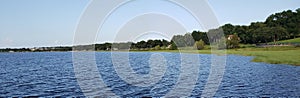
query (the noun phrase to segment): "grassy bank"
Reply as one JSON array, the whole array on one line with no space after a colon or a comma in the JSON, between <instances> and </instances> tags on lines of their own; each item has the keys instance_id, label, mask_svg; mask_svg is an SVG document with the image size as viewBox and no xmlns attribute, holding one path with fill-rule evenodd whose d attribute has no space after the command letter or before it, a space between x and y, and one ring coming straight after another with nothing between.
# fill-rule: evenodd
<instances>
[{"instance_id":1,"label":"grassy bank","mask_svg":"<svg viewBox=\"0 0 300 98\"><path fill-rule=\"evenodd\" d=\"M227 53L230 54L235 54L247 56L252 56L256 57L252 60L255 62L264 62L274 64L287 64L300 66L300 48L288 47L273 47L269 48L243 48L239 49L227 50Z\"/></svg>"},{"instance_id":2,"label":"grassy bank","mask_svg":"<svg viewBox=\"0 0 300 98\"><path fill-rule=\"evenodd\" d=\"M252 47L248 48L230 49L227 50L227 54L231 54L247 56L254 56L253 62L263 62L273 64L286 64L300 66L300 49L299 47L297 48L290 46L286 46L288 47L278 47L260 48L256 48ZM184 48L179 52L185 53L193 53L206 54L210 54L211 52L212 51L208 48L207 48L203 50L197 50L195 51ZM150 50L146 51L143 52L178 52L180 51L178 50ZM138 51L136 52L140 52L142 51Z\"/></svg>"},{"instance_id":3,"label":"grassy bank","mask_svg":"<svg viewBox=\"0 0 300 98\"><path fill-rule=\"evenodd\" d=\"M279 42L292 43L300 43L300 38L297 38L293 39L285 40L281 41L277 41Z\"/></svg>"}]
</instances>

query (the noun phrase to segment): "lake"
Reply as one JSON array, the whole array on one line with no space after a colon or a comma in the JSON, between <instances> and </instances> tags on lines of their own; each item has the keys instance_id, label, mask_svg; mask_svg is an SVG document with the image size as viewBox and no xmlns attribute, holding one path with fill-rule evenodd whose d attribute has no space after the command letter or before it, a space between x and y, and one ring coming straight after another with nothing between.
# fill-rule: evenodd
<instances>
[{"instance_id":1,"label":"lake","mask_svg":"<svg viewBox=\"0 0 300 98\"><path fill-rule=\"evenodd\" d=\"M191 64L191 62L199 62L194 59L190 58L190 62L182 62L181 53L149 52L132 52L128 53L122 52L114 52L115 57L111 55L111 52L96 52L95 59L96 67L93 69L85 69L89 64L78 68L73 66L72 52L26 52L22 53L0 53L0 97L23 97L29 96L52 97L84 97L84 95L97 95L99 91L103 90L108 91L116 96L127 97L162 97L175 90L171 88L176 87L178 81L180 81L180 76L184 73L180 70L185 64ZM240 56L234 55L226 55L227 62L225 68L223 77L214 95L216 97L300 97L300 67L288 65L277 64L271 64L251 62L253 57ZM190 54L200 58L199 64L197 64L199 72L195 71L188 72L198 77L195 80L195 84L187 82L184 84L193 86L182 87L181 89L191 89L190 97L197 97L201 96L208 80L211 69L211 61L212 55L206 54ZM126 73L122 73L122 69L127 70L133 70L136 76L146 76L152 74L147 78L138 81L136 77L126 77ZM97 85L93 85L87 82L97 83L97 81L103 81L106 87L103 88ZM132 69L120 68L128 64ZM116 55L128 55L128 58L123 58ZM95 87L95 89L90 90L84 87ZM94 76L87 73L98 74L98 76ZM119 65L121 66L114 66L114 64ZM89 82L88 79L94 80ZM94 69L98 72L93 72ZM190 79L188 76L186 80Z\"/></svg>"}]
</instances>

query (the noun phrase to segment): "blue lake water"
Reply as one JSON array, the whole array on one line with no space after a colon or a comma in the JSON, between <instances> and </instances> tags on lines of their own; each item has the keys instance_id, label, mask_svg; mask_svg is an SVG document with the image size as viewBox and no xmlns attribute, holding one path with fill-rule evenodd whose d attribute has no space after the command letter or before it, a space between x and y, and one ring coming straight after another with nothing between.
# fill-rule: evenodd
<instances>
[{"instance_id":1,"label":"blue lake water","mask_svg":"<svg viewBox=\"0 0 300 98\"><path fill-rule=\"evenodd\" d=\"M29 53L0 53L0 97L23 97L29 96L52 97L84 97L84 93L75 76L74 68L72 58L72 52L47 52ZM259 63L251 62L252 57L231 55L227 55L227 62L222 80L214 96L217 97L300 97L300 67L287 65ZM175 86L181 73L180 74L181 55L177 53L149 52L131 52L128 59L131 67L135 72L137 74L143 75L151 73L151 67L149 63L149 60L153 54L158 54L166 60L166 69L161 79L152 85L145 87L136 86L126 82L119 76L113 65L113 62L118 63L118 60L112 62L112 57L110 52L96 52L96 64L101 78L105 84L115 95L123 97L142 97L146 96L151 97L162 97L172 90ZM197 97L201 96L208 78L211 68L210 63L211 55L204 55L196 55L202 60L199 64L199 73L192 73L198 76L196 83L192 91L190 95L192 97ZM92 92L97 90L91 90L90 92Z\"/></svg>"}]
</instances>

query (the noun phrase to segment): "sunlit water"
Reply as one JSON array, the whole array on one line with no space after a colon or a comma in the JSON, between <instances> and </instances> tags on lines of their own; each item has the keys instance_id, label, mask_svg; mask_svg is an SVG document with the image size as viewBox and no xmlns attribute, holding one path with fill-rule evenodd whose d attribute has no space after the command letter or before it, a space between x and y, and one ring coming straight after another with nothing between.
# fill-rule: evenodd
<instances>
[{"instance_id":1,"label":"sunlit water","mask_svg":"<svg viewBox=\"0 0 300 98\"><path fill-rule=\"evenodd\" d=\"M84 97L84 94L78 84L74 71L71 52L42 52L40 53L0 53L0 97L20 97L29 96L52 97ZM227 57L227 63L223 79L215 96L218 97L300 97L300 67L285 65L279 65L251 62L252 57L229 55ZM114 68L111 58L111 52L97 52L95 57L98 69L104 82L111 90L115 95L125 97L141 97L145 96L152 97L161 97L170 92L175 85L180 74L180 70L181 58L179 53L141 52L135 52L129 53L129 60L132 68L136 74L140 74L142 75L150 73L151 69L149 65L149 60L153 54L161 54L166 60L166 68L165 73L156 84L146 87L141 87L130 84L120 78ZM201 63L199 63L199 73L195 73L199 77L194 89L191 93L191 97L201 96L210 71L210 63L211 55L198 55L201 59Z\"/></svg>"}]
</instances>

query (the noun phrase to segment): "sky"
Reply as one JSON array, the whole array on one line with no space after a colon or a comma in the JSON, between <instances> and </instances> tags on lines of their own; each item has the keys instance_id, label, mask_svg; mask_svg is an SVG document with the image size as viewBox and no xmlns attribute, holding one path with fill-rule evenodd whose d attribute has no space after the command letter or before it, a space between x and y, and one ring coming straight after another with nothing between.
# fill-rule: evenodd
<instances>
[{"instance_id":1,"label":"sky","mask_svg":"<svg viewBox=\"0 0 300 98\"><path fill-rule=\"evenodd\" d=\"M74 33L83 13L91 0L0 0L0 48L15 48L32 47L55 46L71 46L73 43ZM111 42L115 42L118 35L118 31L125 27L127 23L137 17L143 15L140 13L147 13L151 12L160 13L168 16L184 26L187 32L177 32L173 34L184 34L193 30L197 30L206 31L206 29L201 27L193 17L185 10L172 3L166 2L163 0L135 0L128 4L124 4L113 11L103 24L96 37L96 43ZM263 21L270 15L274 13L286 10L294 10L300 7L300 0L225 0L207 0L208 4L211 8L220 25L228 23L236 25L248 25L252 22ZM132 39L118 40L119 41L136 41L157 38L162 38L171 39L161 34L157 33L141 32L141 34L136 36ZM101 9L97 12L101 13Z\"/></svg>"}]
</instances>

